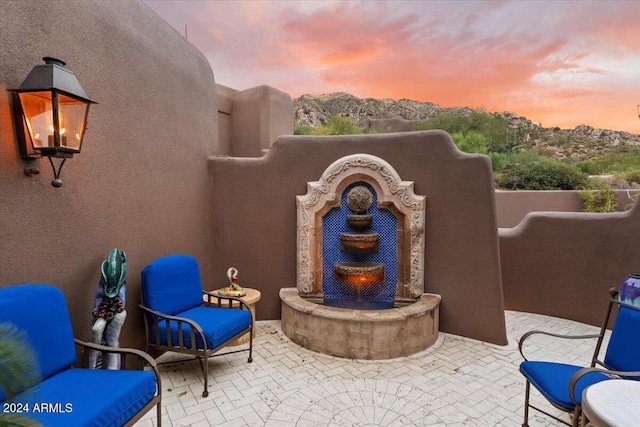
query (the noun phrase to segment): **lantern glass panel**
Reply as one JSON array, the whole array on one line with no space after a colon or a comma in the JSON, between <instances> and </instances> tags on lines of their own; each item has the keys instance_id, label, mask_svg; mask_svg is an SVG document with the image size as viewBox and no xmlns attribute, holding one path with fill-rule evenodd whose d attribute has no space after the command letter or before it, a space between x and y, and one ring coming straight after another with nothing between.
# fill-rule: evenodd
<instances>
[{"instance_id":1,"label":"lantern glass panel","mask_svg":"<svg viewBox=\"0 0 640 427\"><path fill-rule=\"evenodd\" d=\"M23 92L19 93L20 101L24 114L24 118L34 149L54 146L53 135L54 131L53 120L52 92L42 91L44 92Z\"/></svg>"},{"instance_id":2,"label":"lantern glass panel","mask_svg":"<svg viewBox=\"0 0 640 427\"><path fill-rule=\"evenodd\" d=\"M58 94L58 115L60 138L60 143L61 147L79 151L83 135L85 130L86 116L88 108L88 103L60 94Z\"/></svg>"}]
</instances>

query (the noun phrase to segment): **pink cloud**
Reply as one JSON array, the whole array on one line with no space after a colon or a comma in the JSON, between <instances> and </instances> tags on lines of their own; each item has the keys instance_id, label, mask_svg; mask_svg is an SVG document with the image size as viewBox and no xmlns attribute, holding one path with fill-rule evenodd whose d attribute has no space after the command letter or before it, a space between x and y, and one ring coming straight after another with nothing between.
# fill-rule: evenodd
<instances>
[{"instance_id":1,"label":"pink cloud","mask_svg":"<svg viewBox=\"0 0 640 427\"><path fill-rule=\"evenodd\" d=\"M146 2L179 31L188 22L189 38L209 59L218 82L241 89L267 83L294 96L343 91L359 96L406 98L437 103L446 106L484 106L490 110L511 110L537 121L543 120L550 126L572 127L585 122L599 123L604 127L640 133L640 123L627 120L625 112L640 102L640 2L622 1L605 2L511 1L489 2L450 1L338 2L219 2Z\"/></svg>"}]
</instances>

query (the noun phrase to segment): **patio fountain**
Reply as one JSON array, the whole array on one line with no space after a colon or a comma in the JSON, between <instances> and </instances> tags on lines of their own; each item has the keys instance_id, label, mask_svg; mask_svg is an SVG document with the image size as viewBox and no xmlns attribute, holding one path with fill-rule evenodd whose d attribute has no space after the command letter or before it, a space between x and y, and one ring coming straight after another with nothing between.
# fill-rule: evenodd
<instances>
[{"instance_id":1,"label":"patio fountain","mask_svg":"<svg viewBox=\"0 0 640 427\"><path fill-rule=\"evenodd\" d=\"M424 240L425 197L414 194L412 182L402 181L393 167L381 158L367 154L353 154L337 160L326 169L319 181L307 183L308 193L297 198L297 287L281 289L283 333L293 341L306 348L334 356L365 359L384 359L406 356L426 349L437 340L440 296L424 293Z\"/></svg>"}]
</instances>

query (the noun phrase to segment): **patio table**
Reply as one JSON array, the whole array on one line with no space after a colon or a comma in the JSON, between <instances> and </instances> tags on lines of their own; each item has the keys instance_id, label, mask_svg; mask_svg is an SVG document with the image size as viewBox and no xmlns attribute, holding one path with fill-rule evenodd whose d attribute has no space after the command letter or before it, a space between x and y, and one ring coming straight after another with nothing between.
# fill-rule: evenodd
<instances>
[{"instance_id":1,"label":"patio table","mask_svg":"<svg viewBox=\"0 0 640 427\"><path fill-rule=\"evenodd\" d=\"M638 426L640 421L640 382L631 380L616 379L614 380L608 380L597 383L586 388L583 393L582 406L583 411L589 422L586 426L599 427L631 427Z\"/></svg>"}]
</instances>

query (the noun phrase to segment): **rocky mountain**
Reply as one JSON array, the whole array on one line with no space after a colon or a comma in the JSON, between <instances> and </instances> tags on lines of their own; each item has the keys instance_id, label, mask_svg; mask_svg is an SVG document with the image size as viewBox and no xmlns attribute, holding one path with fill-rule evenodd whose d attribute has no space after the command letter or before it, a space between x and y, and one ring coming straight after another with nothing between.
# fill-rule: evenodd
<instances>
[{"instance_id":1,"label":"rocky mountain","mask_svg":"<svg viewBox=\"0 0 640 427\"><path fill-rule=\"evenodd\" d=\"M467 107L445 108L433 103L415 101L407 99L394 100L388 99L358 98L345 92L315 96L305 95L293 100L295 120L300 124L313 128L325 124L331 115L339 115L349 118L359 125L380 128L375 125L381 121L392 124L386 128L395 131L409 130L413 124L429 119L443 113L470 114L474 109ZM571 158L577 159L594 158L613 151L618 151L624 147L636 147L640 145L640 135L632 134L627 132L596 128L586 125L580 125L573 129L545 128L518 114L510 112L493 112L506 118L512 128L522 127L528 129L526 138L532 146L544 151L548 154L560 159Z\"/></svg>"}]
</instances>

